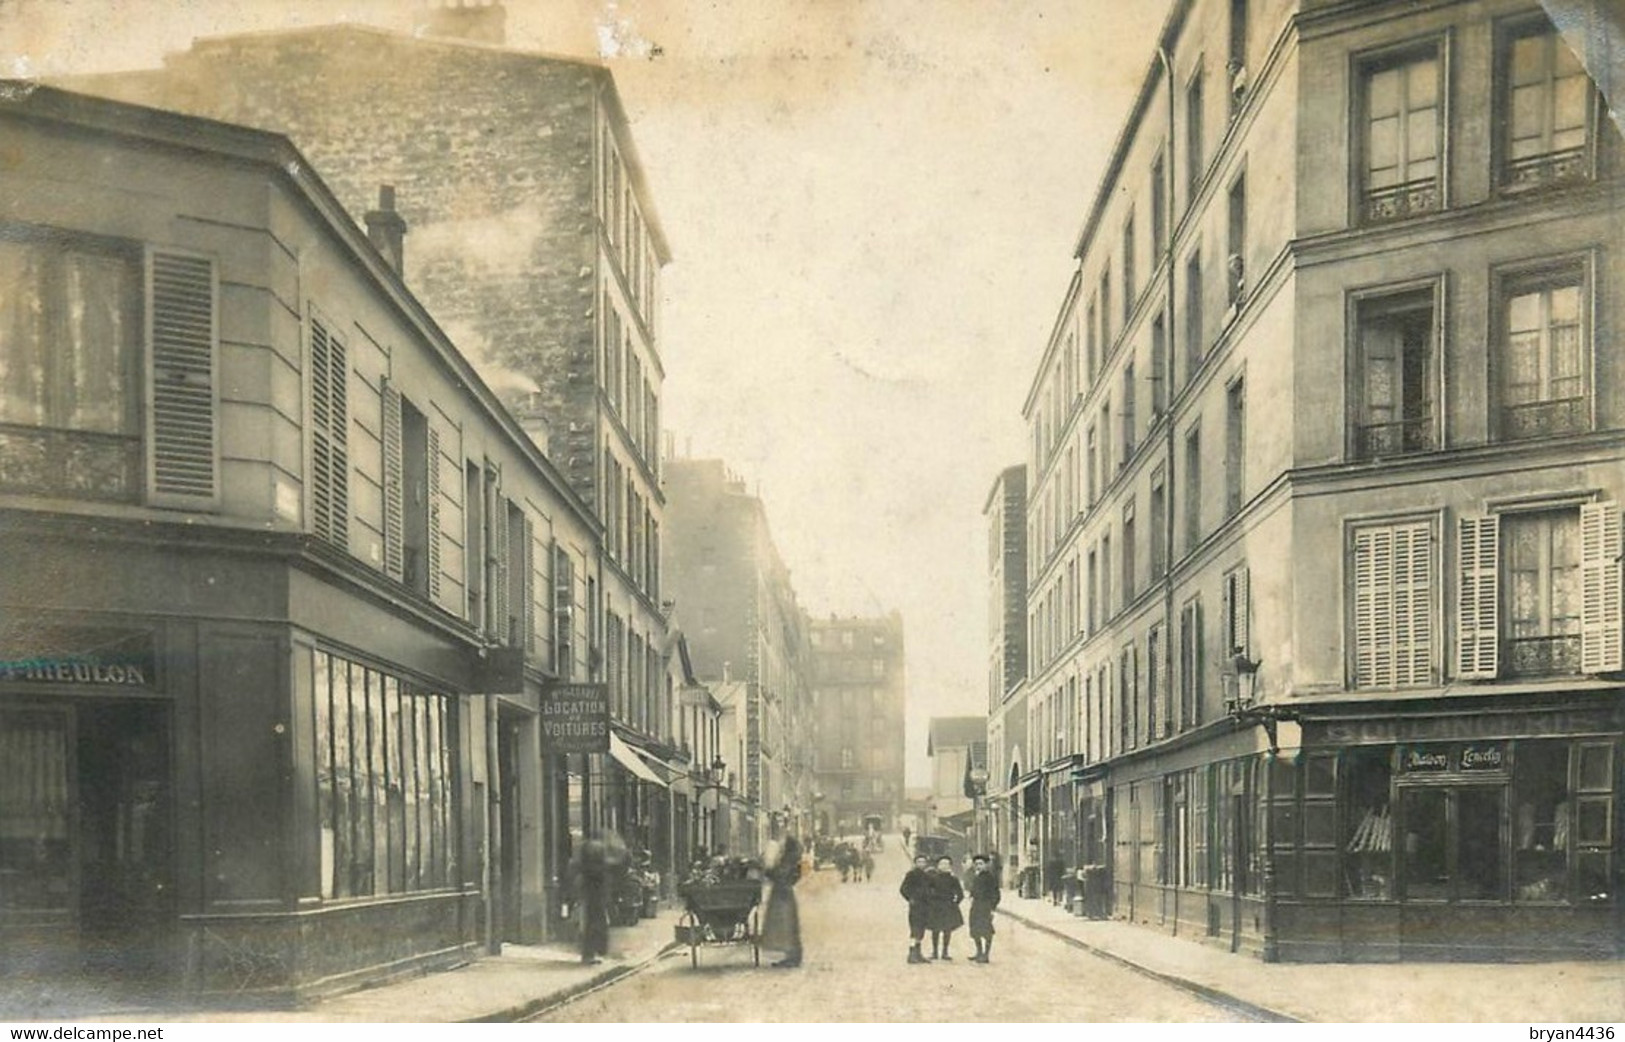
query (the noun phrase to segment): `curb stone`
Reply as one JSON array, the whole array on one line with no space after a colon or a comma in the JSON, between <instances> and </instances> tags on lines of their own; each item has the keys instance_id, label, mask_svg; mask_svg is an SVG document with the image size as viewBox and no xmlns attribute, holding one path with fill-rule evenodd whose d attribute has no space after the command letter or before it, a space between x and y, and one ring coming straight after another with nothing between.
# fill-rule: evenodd
<instances>
[{"instance_id":1,"label":"curb stone","mask_svg":"<svg viewBox=\"0 0 1625 1042\"><path fill-rule=\"evenodd\" d=\"M1068 944L1114 963L1142 975L1269 1022L1288 1023L1301 1023L1300 1018L1244 999L1224 991L1169 973L1157 970L1107 949L1086 942L1053 926L1000 907L997 912L1028 927L1057 938Z\"/></svg>"},{"instance_id":2,"label":"curb stone","mask_svg":"<svg viewBox=\"0 0 1625 1042\"><path fill-rule=\"evenodd\" d=\"M673 941L666 944L653 954L633 963L607 968L587 979L508 1008L464 1020L463 1023L518 1023L541 1012L640 971L681 946Z\"/></svg>"}]
</instances>

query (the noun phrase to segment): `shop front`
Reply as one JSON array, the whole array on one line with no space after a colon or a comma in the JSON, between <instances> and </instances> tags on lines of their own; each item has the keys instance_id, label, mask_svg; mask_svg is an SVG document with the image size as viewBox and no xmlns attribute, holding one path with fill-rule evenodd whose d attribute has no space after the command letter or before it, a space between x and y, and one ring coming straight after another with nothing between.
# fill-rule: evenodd
<instances>
[{"instance_id":1,"label":"shop front","mask_svg":"<svg viewBox=\"0 0 1625 1042\"><path fill-rule=\"evenodd\" d=\"M1549 700L1546 709L1506 704L1464 715L1437 705L1400 718L1305 717L1303 756L1279 773L1272 806L1275 910L1278 949L1281 959L1358 961L1607 957L1621 953L1620 820L1621 701L1617 694L1585 700Z\"/></svg>"}]
</instances>

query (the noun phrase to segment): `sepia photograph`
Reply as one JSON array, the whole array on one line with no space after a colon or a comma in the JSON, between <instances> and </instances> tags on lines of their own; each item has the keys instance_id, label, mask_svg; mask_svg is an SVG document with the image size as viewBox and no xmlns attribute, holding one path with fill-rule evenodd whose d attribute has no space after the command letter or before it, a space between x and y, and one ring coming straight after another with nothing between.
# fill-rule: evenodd
<instances>
[{"instance_id":1,"label":"sepia photograph","mask_svg":"<svg viewBox=\"0 0 1625 1042\"><path fill-rule=\"evenodd\" d=\"M275 1026L504 1024L941 1026L1192 1025L1210 1037L1242 1025L1499 1025L1517 1040L1608 1042L1625 1022L1625 0L0 0L0 1021L11 1039L162 1041Z\"/></svg>"}]
</instances>

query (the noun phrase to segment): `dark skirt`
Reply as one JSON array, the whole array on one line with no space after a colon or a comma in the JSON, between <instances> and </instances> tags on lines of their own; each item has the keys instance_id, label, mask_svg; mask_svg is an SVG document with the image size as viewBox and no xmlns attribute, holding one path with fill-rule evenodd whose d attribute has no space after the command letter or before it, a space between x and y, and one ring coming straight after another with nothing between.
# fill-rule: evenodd
<instances>
[{"instance_id":1,"label":"dark skirt","mask_svg":"<svg viewBox=\"0 0 1625 1042\"><path fill-rule=\"evenodd\" d=\"M969 912L968 922L970 935L974 937L991 937L995 932L993 920L994 905L982 902L973 899Z\"/></svg>"},{"instance_id":2,"label":"dark skirt","mask_svg":"<svg viewBox=\"0 0 1625 1042\"><path fill-rule=\"evenodd\" d=\"M957 904L950 902L934 902L931 907L929 919L931 930L944 932L954 930L964 925L964 917Z\"/></svg>"},{"instance_id":3,"label":"dark skirt","mask_svg":"<svg viewBox=\"0 0 1625 1042\"><path fill-rule=\"evenodd\" d=\"M798 907L792 886L775 882L770 888L762 925L761 948L793 954L801 951Z\"/></svg>"}]
</instances>

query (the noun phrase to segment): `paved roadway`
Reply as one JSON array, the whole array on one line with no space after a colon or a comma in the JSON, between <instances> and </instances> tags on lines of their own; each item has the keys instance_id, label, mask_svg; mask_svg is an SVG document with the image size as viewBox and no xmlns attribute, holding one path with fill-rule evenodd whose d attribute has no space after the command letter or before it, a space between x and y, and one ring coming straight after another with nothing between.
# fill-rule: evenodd
<instances>
[{"instance_id":1,"label":"paved roadway","mask_svg":"<svg viewBox=\"0 0 1625 1042\"><path fill-rule=\"evenodd\" d=\"M701 948L699 969L692 969L687 948L663 958L644 971L562 1007L542 1019L557 1022L1221 1022L1241 1019L1235 1012L1068 945L1052 936L999 916L992 962L986 966L967 961L975 949L962 929L954 934L953 961L907 965L906 906L896 891L907 863L891 836L872 881L842 884L833 869L824 869L798 884L805 954L802 968L777 970L768 964L779 955L763 951L761 968L753 968L749 946Z\"/></svg>"}]
</instances>

